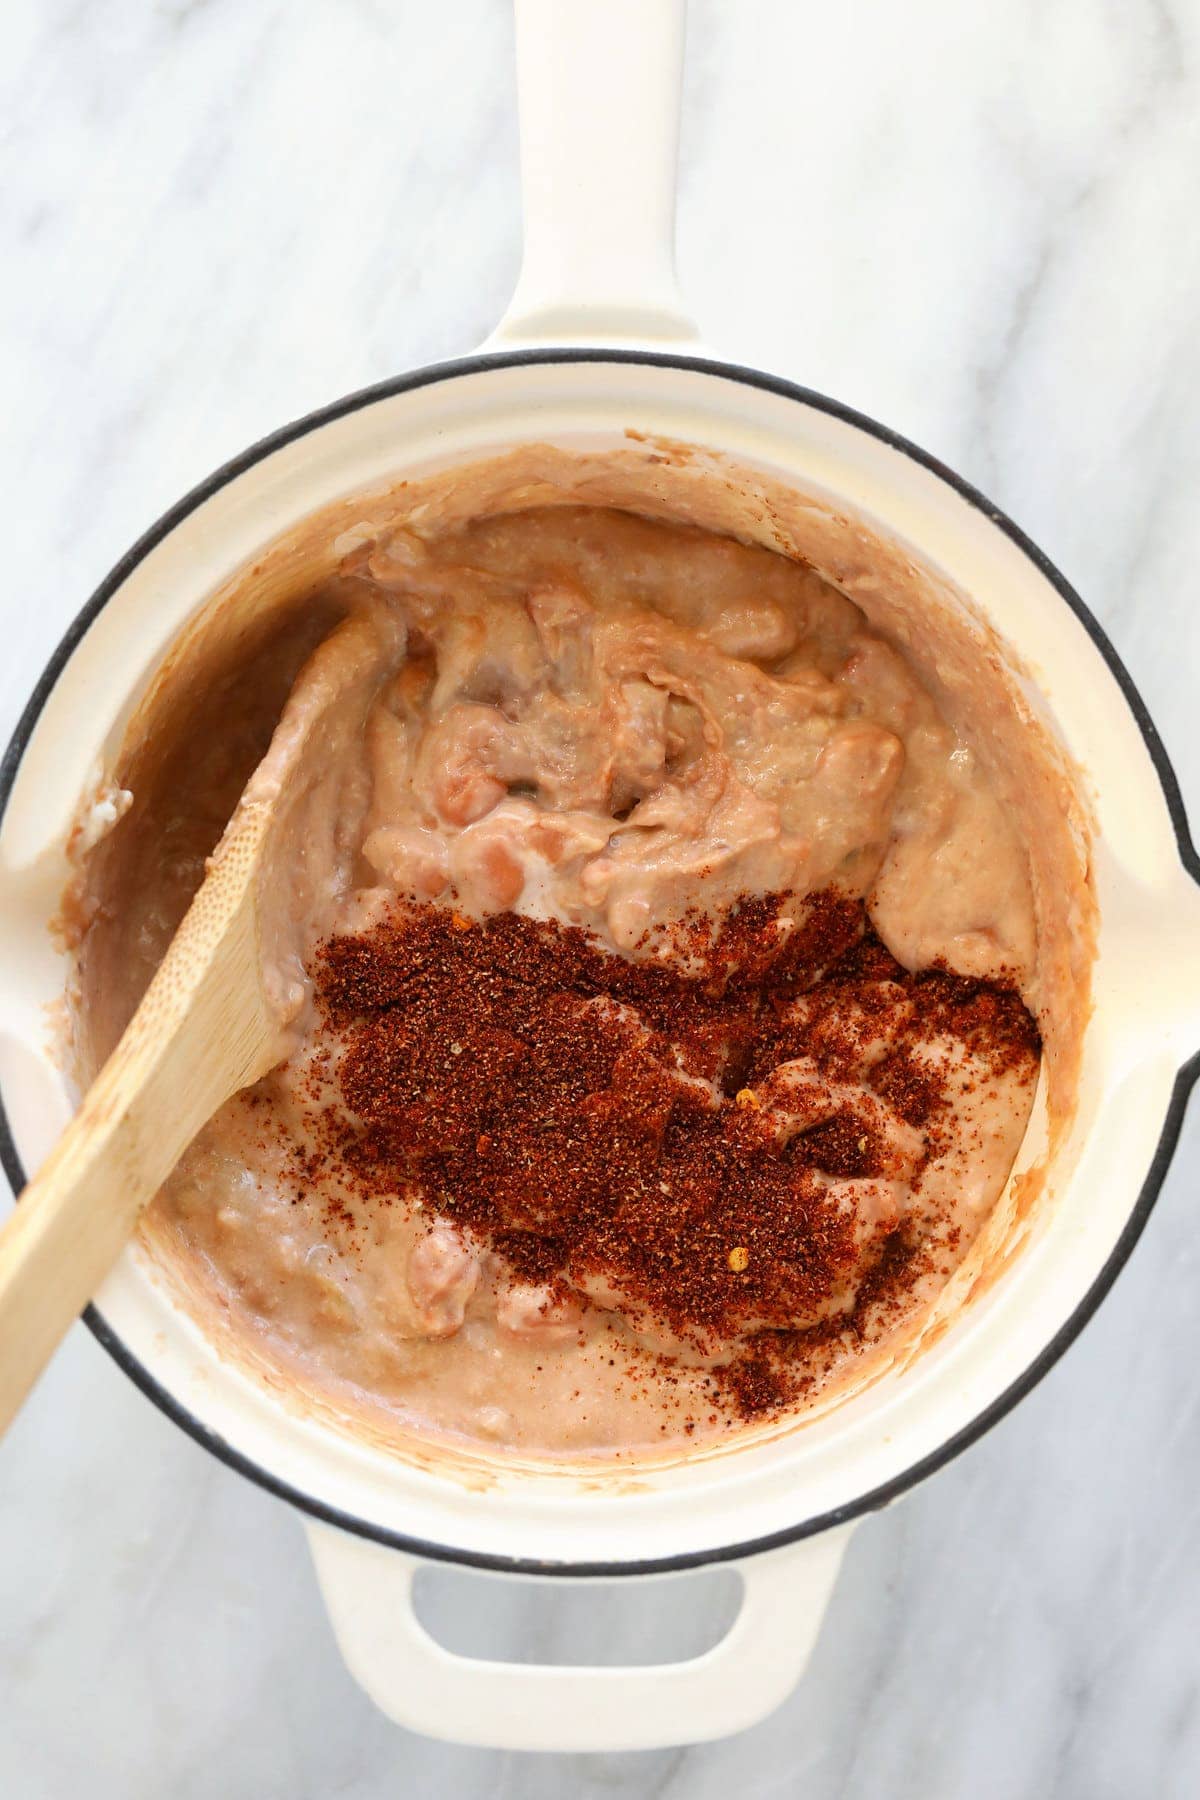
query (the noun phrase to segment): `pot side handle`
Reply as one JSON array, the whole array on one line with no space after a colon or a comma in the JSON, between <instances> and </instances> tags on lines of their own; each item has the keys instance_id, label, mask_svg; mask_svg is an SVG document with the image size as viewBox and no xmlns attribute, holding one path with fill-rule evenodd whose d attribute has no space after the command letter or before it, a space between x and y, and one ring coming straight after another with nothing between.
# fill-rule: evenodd
<instances>
[{"instance_id":1,"label":"pot side handle","mask_svg":"<svg viewBox=\"0 0 1200 1800\"><path fill-rule=\"evenodd\" d=\"M717 1646L689 1661L632 1667L528 1665L478 1660L451 1653L429 1635L414 1613L411 1588L421 1560L314 1522L305 1522L320 1585L345 1664L372 1700L394 1722L425 1735L451 1742L517 1751L608 1752L669 1747L724 1737L759 1722L787 1697L805 1670L822 1622L852 1527L845 1525L794 1545L730 1565L741 1577L744 1599L733 1625ZM481 1573L480 1583L505 1578Z\"/></svg>"},{"instance_id":2,"label":"pot side handle","mask_svg":"<svg viewBox=\"0 0 1200 1800\"><path fill-rule=\"evenodd\" d=\"M523 262L516 293L487 347L566 342L676 345L694 341L697 333L677 290L674 253L675 201L686 0L514 0L524 234Z\"/></svg>"}]
</instances>

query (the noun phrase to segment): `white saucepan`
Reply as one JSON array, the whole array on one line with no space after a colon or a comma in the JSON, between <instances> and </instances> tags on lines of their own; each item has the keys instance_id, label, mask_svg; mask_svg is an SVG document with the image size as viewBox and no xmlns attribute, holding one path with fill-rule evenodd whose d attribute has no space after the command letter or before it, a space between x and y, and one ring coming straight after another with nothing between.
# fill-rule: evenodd
<instances>
[{"instance_id":1,"label":"white saucepan","mask_svg":"<svg viewBox=\"0 0 1200 1800\"><path fill-rule=\"evenodd\" d=\"M587 448L619 443L627 430L708 446L793 487L818 492L964 589L1038 680L1051 727L1093 791L1099 939L1076 1116L1040 1227L1009 1269L925 1355L807 1425L736 1451L649 1471L619 1488L559 1472L499 1468L485 1486L386 1453L301 1414L219 1356L131 1248L87 1312L90 1328L136 1383L199 1443L304 1513L321 1584L347 1664L380 1706L400 1723L452 1740L527 1749L631 1749L717 1737L755 1722L786 1696L808 1659L853 1522L895 1498L974 1441L1036 1383L1085 1324L1133 1247L1161 1185L1200 1060L1200 870L1169 764L1136 690L1081 600L1022 533L952 472L871 420L784 381L702 357L675 290L672 242L683 0L517 0L526 258L510 314L481 355L407 374L287 427L214 474L148 531L111 574L71 627L29 701L0 775L0 1085L3 1165L18 1190L61 1124L68 1105L63 1077L45 1048L45 1005L63 992L64 968L47 928L65 879L64 840L82 793L173 639L222 583L271 541L330 500L532 441ZM425 1633L411 1609L412 1574L429 1558L512 1575L630 1577L728 1562L742 1575L744 1606L727 1638L694 1662L636 1669L515 1667L452 1656Z\"/></svg>"}]
</instances>

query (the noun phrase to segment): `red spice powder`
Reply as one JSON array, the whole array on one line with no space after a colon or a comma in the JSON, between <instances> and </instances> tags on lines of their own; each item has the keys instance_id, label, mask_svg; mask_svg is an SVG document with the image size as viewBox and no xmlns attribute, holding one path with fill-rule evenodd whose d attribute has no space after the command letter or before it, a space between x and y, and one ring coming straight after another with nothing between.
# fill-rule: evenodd
<instances>
[{"instance_id":1,"label":"red spice powder","mask_svg":"<svg viewBox=\"0 0 1200 1800\"><path fill-rule=\"evenodd\" d=\"M922 1248L885 1216L872 1237L831 1190L830 1178L883 1179L890 1153L878 1130L878 1105L845 1103L810 1129L781 1135L755 1087L783 1062L802 1057L821 1081L851 1083L923 1132L930 1153L947 1096L919 1049L937 1036L955 1036L997 1071L1035 1072L1040 1046L1035 1025L1013 988L934 971L910 976L871 932L861 902L830 892L809 897L793 930L788 894L743 899L718 922L693 913L627 960L581 931L504 912L470 924L444 907L404 905L366 933L333 937L319 949L314 972L324 1031L340 1048L340 1106L324 1108L322 1147L370 1194L419 1193L428 1209L465 1225L508 1261L518 1278L585 1296L597 1293L723 1360L714 1377L733 1409L749 1417L796 1400L822 1347L901 1303L922 1268Z\"/></svg>"}]
</instances>

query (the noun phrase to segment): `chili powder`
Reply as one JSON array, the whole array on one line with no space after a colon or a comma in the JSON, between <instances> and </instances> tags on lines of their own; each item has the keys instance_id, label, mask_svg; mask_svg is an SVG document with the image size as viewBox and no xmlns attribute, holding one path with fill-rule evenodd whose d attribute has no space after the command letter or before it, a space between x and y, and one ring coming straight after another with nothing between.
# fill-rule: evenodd
<instances>
[{"instance_id":1,"label":"chili powder","mask_svg":"<svg viewBox=\"0 0 1200 1800\"><path fill-rule=\"evenodd\" d=\"M712 1375L732 1410L753 1417L796 1400L824 1343L862 1330L867 1313L898 1309L927 1262L923 1246L886 1218L872 1238L836 1194L837 1180L886 1180L889 1150L877 1127L881 1108L920 1135L926 1157L935 1152L948 1096L921 1048L938 1036L957 1038L992 1070L1033 1078L1041 1048L1035 1024L1012 984L902 969L871 929L862 903L832 891L808 897L796 926L787 893L743 898L718 921L695 911L624 958L577 928L503 912L474 921L441 906L400 903L371 929L326 940L311 971L342 1104L322 1108L319 1158L334 1156L363 1192L413 1199L465 1227L505 1259L519 1279L615 1306L717 1359ZM876 1104L845 1105L779 1143L756 1089L777 1067L797 1058L826 1082L856 1086Z\"/></svg>"}]
</instances>

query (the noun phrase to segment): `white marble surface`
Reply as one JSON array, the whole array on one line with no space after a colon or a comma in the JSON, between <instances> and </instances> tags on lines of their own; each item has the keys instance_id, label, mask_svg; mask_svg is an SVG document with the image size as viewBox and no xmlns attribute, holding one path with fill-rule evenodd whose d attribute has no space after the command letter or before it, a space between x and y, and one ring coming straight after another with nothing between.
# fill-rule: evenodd
<instances>
[{"instance_id":1,"label":"white marble surface","mask_svg":"<svg viewBox=\"0 0 1200 1800\"><path fill-rule=\"evenodd\" d=\"M1200 1123L1194 1115L1144 1244L1084 1338L1019 1411L949 1470L857 1535L807 1682L772 1721L726 1745L628 1757L535 1760L439 1746L399 1732L373 1711L339 1664L294 1518L208 1458L153 1411L78 1328L0 1453L0 1792L14 1800L412 1796L862 1800L1168 1800L1200 1793L1200 1305ZM1071 576L1112 634L1154 711L1194 809L1199 806L1200 528L1199 7L1196 0L868 0L837 8L791 0L693 0L679 224L682 278L711 342L864 407L957 465L1021 521ZM519 223L507 0L129 0L8 0L0 154L4 407L0 460L7 551L0 717L5 736L54 639L118 554L179 492L253 437L343 391L473 345L497 318L517 273ZM728 1606L720 1584L587 1611L440 1576L431 1603L454 1642L540 1656L577 1628L611 1654L640 1639L691 1641Z\"/></svg>"}]
</instances>

